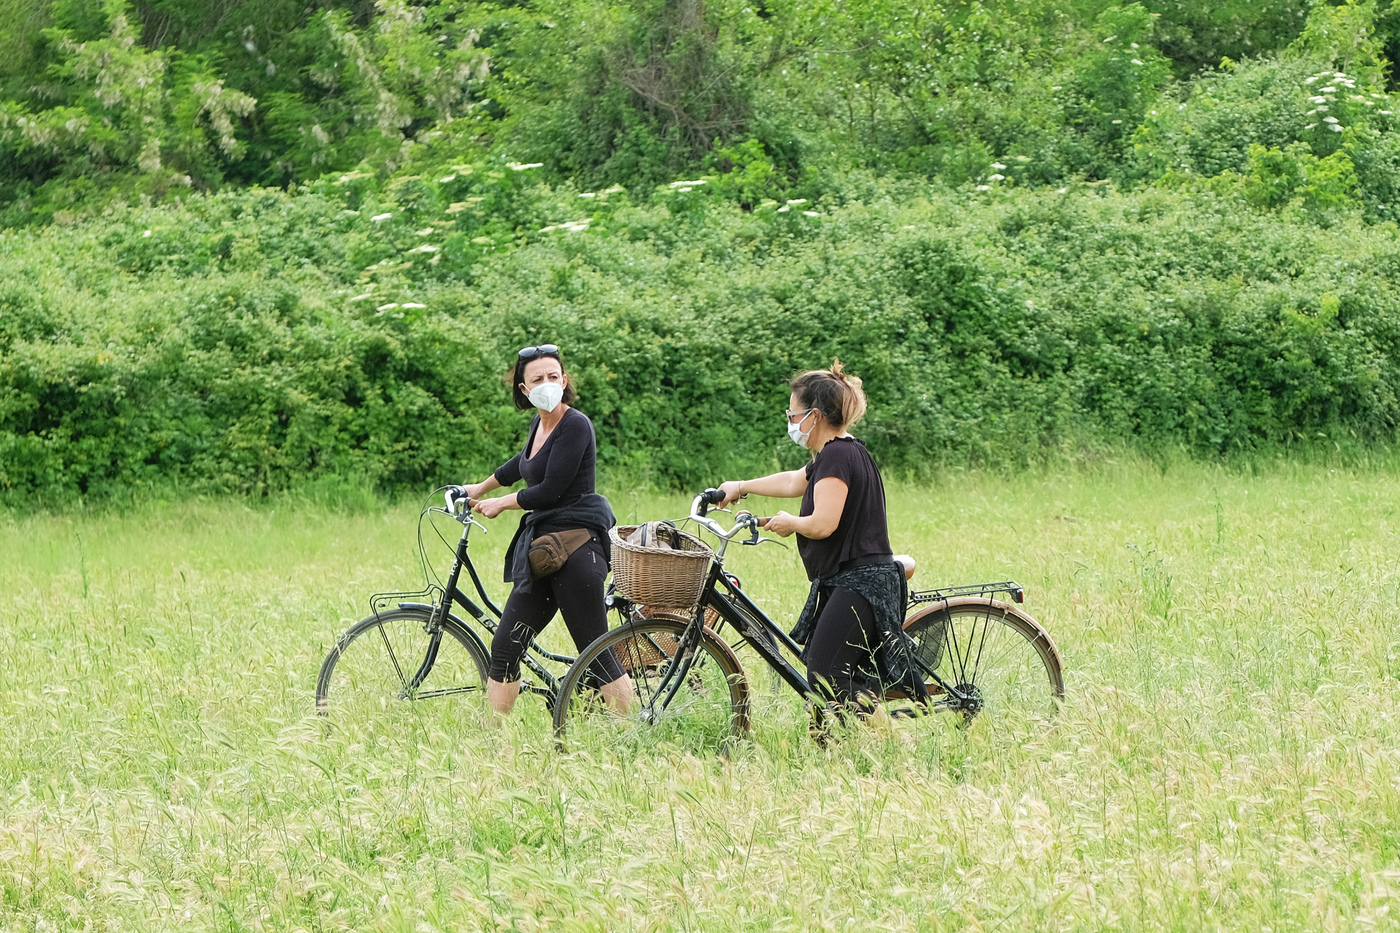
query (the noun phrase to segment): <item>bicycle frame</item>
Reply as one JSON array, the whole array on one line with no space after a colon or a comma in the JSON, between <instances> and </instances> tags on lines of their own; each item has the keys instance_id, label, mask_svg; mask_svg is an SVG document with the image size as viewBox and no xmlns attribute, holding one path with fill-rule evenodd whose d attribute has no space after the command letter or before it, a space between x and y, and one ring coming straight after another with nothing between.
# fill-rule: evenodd
<instances>
[{"instance_id":1,"label":"bicycle frame","mask_svg":"<svg viewBox=\"0 0 1400 933\"><path fill-rule=\"evenodd\" d=\"M423 594L377 594L371 597L371 613L378 616L390 601L402 609L424 609L430 612L424 631L430 636L428 649L415 674L409 679L405 693L423 698L443 695L432 691L421 694L416 692L432 670L443 635L443 626L455 603L494 637L503 612L487 593L469 552L469 536L473 526L482 527L465 511L460 514L447 513L445 509L434 508L428 511L448 514L464 527L454 551L454 560L445 585L431 587ZM532 637L522 662L540 681L522 681L522 690L543 696L551 703L558 692L561 681L543 664L541 659L571 666L575 657L547 651ZM483 609L458 587L464 569L467 573L477 594L487 609ZM472 627L462 626L482 650L483 655L489 656L489 646ZM430 603L406 600L402 597L427 595L436 592L436 598Z\"/></svg>"},{"instance_id":2,"label":"bicycle frame","mask_svg":"<svg viewBox=\"0 0 1400 933\"><path fill-rule=\"evenodd\" d=\"M694 656L693 648L705 623L706 610L711 608L740 635L789 686L804 697L822 701L821 695L784 653L800 658L803 649L741 590L724 570L724 557L729 543L744 527L753 530L749 544L758 544L758 519L743 511L736 518L736 524L726 532L717 522L707 517L708 506L707 493L694 499L689 519L716 536L719 541L696 611L677 651L682 663L673 666L658 689L658 694L664 693L663 706L671 700L687 675ZM949 683L917 654L910 657L921 674L935 684L946 699L928 702L928 697L910 699L926 703L935 710L975 709L978 700ZM1010 592L1019 603L1024 597L1019 585L1009 582L910 593L905 610L921 603L941 601L947 604L951 599L973 595L988 596L996 592Z\"/></svg>"}]
</instances>

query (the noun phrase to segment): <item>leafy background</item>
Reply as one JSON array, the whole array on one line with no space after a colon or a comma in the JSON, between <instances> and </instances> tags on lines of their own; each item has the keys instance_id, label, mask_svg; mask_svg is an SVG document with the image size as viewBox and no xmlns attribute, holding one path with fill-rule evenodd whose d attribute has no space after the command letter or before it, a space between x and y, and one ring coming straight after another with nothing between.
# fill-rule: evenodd
<instances>
[{"instance_id":1,"label":"leafy background","mask_svg":"<svg viewBox=\"0 0 1400 933\"><path fill-rule=\"evenodd\" d=\"M1396 196L1400 152L1391 64L1400 47L1400 13L1385 0L1360 3L988 2L763 2L297 3L269 0L201 4L2 0L0 8L0 490L11 502L125 494L152 487L263 493L310 482L346 482L386 491L469 477L500 462L519 442L524 422L510 407L501 372L522 343L559 342L610 470L662 486L716 481L728 471L793 463L777 420L791 373L838 357L867 380L872 411L861 431L888 469L915 474L954 464L1014 465L1121 448L1219 458L1290 448L1364 449L1393 443L1399 411Z\"/></svg>"}]
</instances>

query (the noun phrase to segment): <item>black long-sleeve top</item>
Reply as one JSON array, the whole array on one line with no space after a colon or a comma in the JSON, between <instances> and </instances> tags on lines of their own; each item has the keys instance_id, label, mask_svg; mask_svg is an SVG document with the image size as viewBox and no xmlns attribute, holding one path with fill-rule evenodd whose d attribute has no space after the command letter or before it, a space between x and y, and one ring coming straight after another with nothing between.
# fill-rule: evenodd
<instances>
[{"instance_id":1,"label":"black long-sleeve top","mask_svg":"<svg viewBox=\"0 0 1400 933\"><path fill-rule=\"evenodd\" d=\"M521 508L530 511L569 504L595 491L596 439L591 420L576 408L569 408L542 447L532 458L527 455L534 442L540 423L538 414L532 420L524 448L494 472L497 482L508 488L523 479L527 487L517 493L517 501Z\"/></svg>"},{"instance_id":2,"label":"black long-sleeve top","mask_svg":"<svg viewBox=\"0 0 1400 933\"><path fill-rule=\"evenodd\" d=\"M530 541L539 535L581 527L593 529L610 560L608 531L615 521L607 500L595 493L596 440L591 420L577 409L570 408L533 458L527 455L535 440L540 422L538 415L532 420L523 450L495 471L495 479L506 488L524 479L527 485L517 493L517 503L529 513L523 517L505 555L504 579L523 592L530 592L532 583L526 558Z\"/></svg>"}]
</instances>

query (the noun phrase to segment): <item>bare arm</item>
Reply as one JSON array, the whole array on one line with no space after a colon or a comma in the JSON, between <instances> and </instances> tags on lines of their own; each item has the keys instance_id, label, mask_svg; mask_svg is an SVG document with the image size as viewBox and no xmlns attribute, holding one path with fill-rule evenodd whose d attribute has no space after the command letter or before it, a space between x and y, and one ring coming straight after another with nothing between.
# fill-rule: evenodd
<instances>
[{"instance_id":1,"label":"bare arm","mask_svg":"<svg viewBox=\"0 0 1400 933\"><path fill-rule=\"evenodd\" d=\"M824 477L817 482L813 492L813 512L806 516L794 516L784 511L774 515L767 523L767 529L783 538L796 532L806 538L817 540L829 537L839 525L850 488L845 481L835 477Z\"/></svg>"},{"instance_id":2,"label":"bare arm","mask_svg":"<svg viewBox=\"0 0 1400 933\"><path fill-rule=\"evenodd\" d=\"M725 505L738 500L741 496L751 494L776 498L798 498L804 494L808 484L805 467L797 470L782 472L759 478L741 481L727 481L719 487L725 494L726 498L719 505Z\"/></svg>"},{"instance_id":3,"label":"bare arm","mask_svg":"<svg viewBox=\"0 0 1400 933\"><path fill-rule=\"evenodd\" d=\"M504 496L477 500L474 507L477 512L487 518L494 518L503 511L522 508L517 499L518 493L510 493Z\"/></svg>"},{"instance_id":4,"label":"bare arm","mask_svg":"<svg viewBox=\"0 0 1400 933\"><path fill-rule=\"evenodd\" d=\"M501 487L501 483L496 478L493 473L485 480L479 483L465 486L465 490L468 497L473 500L480 499L487 493Z\"/></svg>"}]
</instances>

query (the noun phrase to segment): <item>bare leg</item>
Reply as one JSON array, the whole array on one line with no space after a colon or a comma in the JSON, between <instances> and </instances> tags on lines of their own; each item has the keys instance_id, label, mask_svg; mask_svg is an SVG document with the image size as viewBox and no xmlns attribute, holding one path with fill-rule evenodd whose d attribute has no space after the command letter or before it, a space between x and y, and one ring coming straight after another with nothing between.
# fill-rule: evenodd
<instances>
[{"instance_id":1,"label":"bare leg","mask_svg":"<svg viewBox=\"0 0 1400 933\"><path fill-rule=\"evenodd\" d=\"M606 703L613 708L616 713L627 715L636 697L634 688L630 678L626 673L608 684L602 685L599 689Z\"/></svg>"},{"instance_id":2,"label":"bare leg","mask_svg":"<svg viewBox=\"0 0 1400 933\"><path fill-rule=\"evenodd\" d=\"M487 684L487 699L494 713L500 718L510 714L519 695L521 686L521 681L502 682L488 677Z\"/></svg>"}]
</instances>

